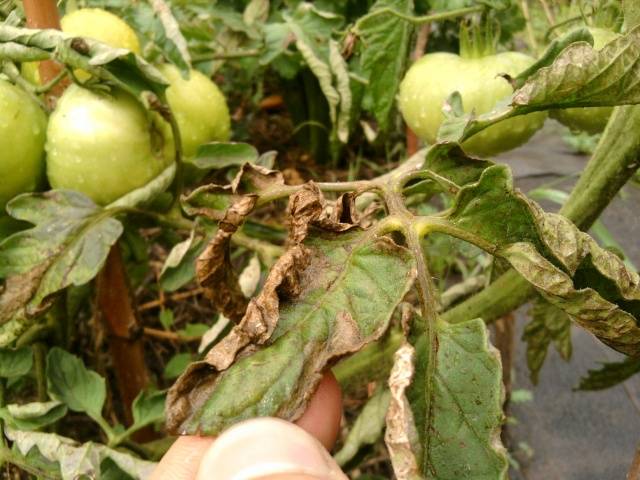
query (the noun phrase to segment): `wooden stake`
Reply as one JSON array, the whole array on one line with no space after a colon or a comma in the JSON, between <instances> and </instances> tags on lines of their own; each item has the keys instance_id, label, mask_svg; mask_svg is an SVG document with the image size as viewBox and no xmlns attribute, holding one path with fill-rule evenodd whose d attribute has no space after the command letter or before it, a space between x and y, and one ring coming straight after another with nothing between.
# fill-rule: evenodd
<instances>
[{"instance_id":1,"label":"wooden stake","mask_svg":"<svg viewBox=\"0 0 640 480\"><path fill-rule=\"evenodd\" d=\"M61 30L59 14L55 0L24 0L23 3L28 28L47 29L56 29ZM52 60L39 61L39 70L41 82L43 85L54 79L62 71L63 66ZM46 95L46 101L47 105L50 109L54 108L56 100L61 96L65 89L69 85L69 81L65 79L53 87Z\"/></svg>"}]
</instances>

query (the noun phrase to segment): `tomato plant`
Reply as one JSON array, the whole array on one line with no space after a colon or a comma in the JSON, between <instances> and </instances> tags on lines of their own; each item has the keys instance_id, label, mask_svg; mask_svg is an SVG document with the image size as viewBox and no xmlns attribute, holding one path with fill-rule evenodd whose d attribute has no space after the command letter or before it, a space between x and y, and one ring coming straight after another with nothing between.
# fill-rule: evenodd
<instances>
[{"instance_id":1,"label":"tomato plant","mask_svg":"<svg viewBox=\"0 0 640 480\"><path fill-rule=\"evenodd\" d=\"M0 202L7 211L0 224L0 469L8 478L97 479L146 479L178 434L218 435L242 420L264 415L297 421L326 373L332 370L345 394L346 420L334 458L352 478L506 479L513 467L501 438L510 410L510 338L491 344L515 329L509 313L530 301L533 307L521 341L533 383L545 372L544 361L551 346L566 360L572 355L572 327L583 329L622 358L588 373L577 386L584 391L612 387L640 371L640 283L633 259L597 219L637 171L640 152L640 11L635 2L467 0L457 2L396 0L321 2L152 0L148 2L27 0L0 3L0 182ZM571 192L544 185L527 195L502 153L528 143L550 114L588 131L607 117L608 125ZM548 123L541 135L513 156L542 157L548 138L557 138L556 124ZM561 203L559 212L543 208L534 198ZM26 70L37 63L41 78L34 83ZM612 31L601 36L604 22Z\"/></svg>"}]
</instances>

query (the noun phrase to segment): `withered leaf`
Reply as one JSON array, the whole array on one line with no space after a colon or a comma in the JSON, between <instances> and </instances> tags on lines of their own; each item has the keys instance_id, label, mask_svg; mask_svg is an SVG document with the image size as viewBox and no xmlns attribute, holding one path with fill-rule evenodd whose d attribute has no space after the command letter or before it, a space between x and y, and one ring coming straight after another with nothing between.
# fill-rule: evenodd
<instances>
[{"instance_id":1,"label":"withered leaf","mask_svg":"<svg viewBox=\"0 0 640 480\"><path fill-rule=\"evenodd\" d=\"M352 226L345 232L334 222L335 232L322 229L324 210L314 208L315 214L307 216L312 227L304 242L292 245L271 270L263 290L249 305L246 315L230 334L211 350L205 360L191 365L170 391L168 401L168 429L180 433L215 434L233 423L256 416L277 416L293 420L300 416L324 369L341 357L358 350L385 333L394 309L411 286L415 273L413 259L408 251L384 237L379 238ZM293 212L309 211L305 208L298 209L295 205L311 205L315 201L303 201L311 187L291 201ZM291 240L299 239L303 235L295 234Z\"/></svg>"},{"instance_id":2,"label":"withered leaf","mask_svg":"<svg viewBox=\"0 0 640 480\"><path fill-rule=\"evenodd\" d=\"M415 350L410 344L404 343L395 354L395 360L389 378L389 385L391 393L391 399L387 413L386 420L387 427L385 435L385 442L389 450L394 472L398 480L418 480L424 478L420 473L419 460L422 455L419 438L411 407L405 393L412 381L414 373L414 362Z\"/></svg>"},{"instance_id":3,"label":"withered leaf","mask_svg":"<svg viewBox=\"0 0 640 480\"><path fill-rule=\"evenodd\" d=\"M205 295L210 299L219 311L232 320L237 321L242 318L247 306L247 301L238 283L238 279L231 264L229 247L231 238L254 208L257 199L256 195L246 195L241 198L227 210L224 217L219 223L215 236L196 260L196 274L199 284L203 287Z\"/></svg>"},{"instance_id":4,"label":"withered leaf","mask_svg":"<svg viewBox=\"0 0 640 480\"><path fill-rule=\"evenodd\" d=\"M509 169L502 165L494 165L485 169L477 181L463 186L456 197L454 205L444 222L450 225L445 231L475 244L495 255L504 258L552 304L565 312L577 323L590 331L611 347L633 356L640 354L640 328L637 321L640 316L640 278L636 272L632 271L614 253L602 248L587 234L581 231L565 217L545 212L534 202L515 189Z\"/></svg>"}]
</instances>

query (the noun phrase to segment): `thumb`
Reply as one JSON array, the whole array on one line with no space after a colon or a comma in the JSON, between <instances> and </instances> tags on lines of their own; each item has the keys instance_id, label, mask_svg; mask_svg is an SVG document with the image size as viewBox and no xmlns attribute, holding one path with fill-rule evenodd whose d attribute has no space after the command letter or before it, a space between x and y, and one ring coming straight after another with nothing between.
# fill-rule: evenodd
<instances>
[{"instance_id":1,"label":"thumb","mask_svg":"<svg viewBox=\"0 0 640 480\"><path fill-rule=\"evenodd\" d=\"M286 480L343 480L347 479L324 447L313 437L296 425L275 418L260 418L244 422L228 430L216 440L203 456L196 480L252 480L257 479Z\"/></svg>"}]
</instances>

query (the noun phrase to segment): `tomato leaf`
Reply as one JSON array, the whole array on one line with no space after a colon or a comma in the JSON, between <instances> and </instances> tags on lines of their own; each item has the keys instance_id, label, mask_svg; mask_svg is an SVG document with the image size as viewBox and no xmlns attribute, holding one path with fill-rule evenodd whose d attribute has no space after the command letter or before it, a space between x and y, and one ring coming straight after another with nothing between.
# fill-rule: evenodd
<instances>
[{"instance_id":1,"label":"tomato leaf","mask_svg":"<svg viewBox=\"0 0 640 480\"><path fill-rule=\"evenodd\" d=\"M151 7L159 19L164 35L164 41L160 42L163 48L166 57L180 69L183 75L188 74L191 67L191 58L186 41L180 30L180 27L172 12L169 4L163 0L150 0Z\"/></svg>"},{"instance_id":2,"label":"tomato leaf","mask_svg":"<svg viewBox=\"0 0 640 480\"><path fill-rule=\"evenodd\" d=\"M435 479L470 478L506 479L508 465L506 452L500 441L499 432L504 419L502 411L503 393L500 357L496 349L490 345L486 326L482 320L478 319L456 324L438 323L436 330L434 364L429 365L428 347L420 342L428 343L423 336L418 344L414 378L407 393L423 450L412 450L423 476ZM464 445L464 455L460 455L460 447ZM392 373L390 384L395 379Z\"/></svg>"},{"instance_id":3,"label":"tomato leaf","mask_svg":"<svg viewBox=\"0 0 640 480\"><path fill-rule=\"evenodd\" d=\"M157 98L161 98L168 84L158 70L142 58L125 49L114 48L89 38L72 38L58 30L36 30L0 25L0 45L4 57L10 60L21 62L27 60L43 60L50 58L75 68L83 69L102 79L132 94L148 106L151 99L148 93L153 93Z\"/></svg>"},{"instance_id":4,"label":"tomato leaf","mask_svg":"<svg viewBox=\"0 0 640 480\"><path fill-rule=\"evenodd\" d=\"M600 50L596 50L586 42L573 43L563 50L549 66L541 68L528 78L522 87L515 91L512 98L497 106L495 110L482 115L450 116L443 123L438 135L440 141L460 143L488 127L505 119L535 111L562 108L627 105L640 103L640 65L636 61L640 53L640 26L637 26L624 35L611 42Z\"/></svg>"},{"instance_id":5,"label":"tomato leaf","mask_svg":"<svg viewBox=\"0 0 640 480\"><path fill-rule=\"evenodd\" d=\"M65 404L73 411L86 413L94 419L101 418L101 413L106 397L106 386L104 378L92 370L88 370L79 358L55 346L48 352L46 370L47 388L51 397Z\"/></svg>"},{"instance_id":6,"label":"tomato leaf","mask_svg":"<svg viewBox=\"0 0 640 480\"><path fill-rule=\"evenodd\" d=\"M580 384L577 388L578 390L595 391L610 388L623 382L640 372L640 358L628 358L623 361L617 362L603 363L600 369L596 370L589 370L588 375L580 380Z\"/></svg>"},{"instance_id":7,"label":"tomato leaf","mask_svg":"<svg viewBox=\"0 0 640 480\"><path fill-rule=\"evenodd\" d=\"M21 195L8 204L8 211L14 218L34 224L33 228L16 233L0 243L0 278L7 278L6 290L0 296L0 325L13 320L13 330L16 335L28 324L30 319L47 308L51 296L71 285L79 286L87 283L100 271L111 247L123 232L122 224L81 194L69 191L53 191L42 193Z\"/></svg>"},{"instance_id":8,"label":"tomato leaf","mask_svg":"<svg viewBox=\"0 0 640 480\"><path fill-rule=\"evenodd\" d=\"M545 359L549 345L553 342L561 356L566 360L570 358L572 353L571 332L571 319L567 313L539 297L534 304L532 311L532 319L525 329L522 338L527 344L527 363L530 371L531 379L534 384L538 383L539 374Z\"/></svg>"},{"instance_id":9,"label":"tomato leaf","mask_svg":"<svg viewBox=\"0 0 640 480\"><path fill-rule=\"evenodd\" d=\"M443 231L471 242L491 253L505 259L551 303L566 312L575 321L613 348L630 355L640 355L640 330L635 319L640 317L640 279L637 273L628 269L619 257L598 245L590 236L582 232L563 216L543 212L539 206L514 189L510 172L506 166L495 165L485 170L478 181L464 186L458 194L446 221L454 228L443 227Z\"/></svg>"},{"instance_id":10,"label":"tomato leaf","mask_svg":"<svg viewBox=\"0 0 640 480\"><path fill-rule=\"evenodd\" d=\"M239 285L237 276L231 264L230 251L231 238L254 208L256 204L257 197L248 195L242 197L227 210L212 241L208 244L196 260L196 275L199 283L203 288L206 296L211 299L217 310L232 320L239 321L243 316L248 303Z\"/></svg>"},{"instance_id":11,"label":"tomato leaf","mask_svg":"<svg viewBox=\"0 0 640 480\"><path fill-rule=\"evenodd\" d=\"M0 409L0 418L5 421L8 426L15 429L24 430L38 430L59 420L65 416L67 412L67 406L57 401L50 401L48 402L36 402L20 405L14 404L10 404Z\"/></svg>"},{"instance_id":12,"label":"tomato leaf","mask_svg":"<svg viewBox=\"0 0 640 480\"><path fill-rule=\"evenodd\" d=\"M0 378L10 378L19 377L27 374L31 370L33 363L33 353L31 347L23 347L16 349L0 348Z\"/></svg>"},{"instance_id":13,"label":"tomato leaf","mask_svg":"<svg viewBox=\"0 0 640 480\"><path fill-rule=\"evenodd\" d=\"M411 254L385 237L377 238L358 229L341 198L327 210L316 186L309 184L290 199L290 248L273 267L260 294L251 300L242 321L221 341L210 350L204 361L194 363L170 390L168 401L168 427L175 432L196 432L213 434L236 422L255 416L275 415L293 420L301 414L308 399L321 377L321 371L338 358L358 350L384 333L394 310L412 283L415 274Z\"/></svg>"},{"instance_id":14,"label":"tomato leaf","mask_svg":"<svg viewBox=\"0 0 640 480\"><path fill-rule=\"evenodd\" d=\"M246 163L256 163L259 157L259 154L256 148L249 144L232 142L212 142L199 147L195 157L188 161L199 169L206 170L220 169L232 166L241 166Z\"/></svg>"},{"instance_id":15,"label":"tomato leaf","mask_svg":"<svg viewBox=\"0 0 640 480\"><path fill-rule=\"evenodd\" d=\"M340 26L343 20L340 16L320 10L311 3L300 3L293 15L286 12L282 14L285 21L295 39L296 47L317 79L329 106L329 114L333 127L334 137L345 143L349 133L348 129L351 109L351 94L347 66L335 42L329 38L333 28Z\"/></svg>"},{"instance_id":16,"label":"tomato leaf","mask_svg":"<svg viewBox=\"0 0 640 480\"><path fill-rule=\"evenodd\" d=\"M350 430L344 442L342 447L334 456L337 463L342 466L352 460L363 446L375 444L382 436L385 424L386 415L390 402L390 391L385 388L378 388L372 397L365 404Z\"/></svg>"},{"instance_id":17,"label":"tomato leaf","mask_svg":"<svg viewBox=\"0 0 640 480\"><path fill-rule=\"evenodd\" d=\"M634 0L623 0L623 6L625 21L627 28L631 28L640 25L640 5Z\"/></svg>"},{"instance_id":18,"label":"tomato leaf","mask_svg":"<svg viewBox=\"0 0 640 480\"><path fill-rule=\"evenodd\" d=\"M63 480L75 480L81 478L101 478L100 467L104 460L109 459L115 463L119 468L133 478L142 480L150 477L156 465L155 463L141 460L130 455L93 442L87 442L80 444L69 438L50 433L30 432L7 428L5 434L13 443L15 449L23 456L39 453L43 458L58 465L59 473Z\"/></svg>"},{"instance_id":19,"label":"tomato leaf","mask_svg":"<svg viewBox=\"0 0 640 480\"><path fill-rule=\"evenodd\" d=\"M374 14L377 10L390 8L404 15L412 16L414 9L413 0L378 0L371 8L370 13L356 24L354 33L359 36L362 43L361 58L360 60L363 72L369 81L368 90L373 102L371 108L379 124L381 130L386 130L390 124L390 114L395 104L395 98L406 68L409 46L413 29L411 24L398 16L387 14Z\"/></svg>"},{"instance_id":20,"label":"tomato leaf","mask_svg":"<svg viewBox=\"0 0 640 480\"><path fill-rule=\"evenodd\" d=\"M164 409L166 398L166 392L160 391L143 391L137 396L132 405L132 411L134 423L131 429L137 430L151 424L164 419Z\"/></svg>"}]
</instances>

